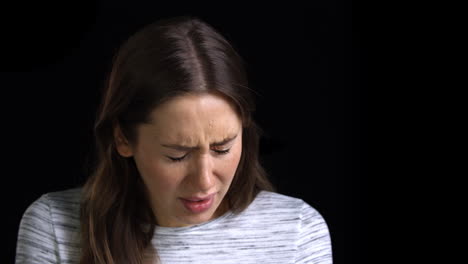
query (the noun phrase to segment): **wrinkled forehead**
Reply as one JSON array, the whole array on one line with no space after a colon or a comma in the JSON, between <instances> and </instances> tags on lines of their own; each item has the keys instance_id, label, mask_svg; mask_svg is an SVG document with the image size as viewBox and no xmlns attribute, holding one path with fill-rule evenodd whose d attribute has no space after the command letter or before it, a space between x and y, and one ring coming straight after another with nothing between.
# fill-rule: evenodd
<instances>
[{"instance_id":1,"label":"wrinkled forehead","mask_svg":"<svg viewBox=\"0 0 468 264\"><path fill-rule=\"evenodd\" d=\"M151 125L157 134L178 142L194 143L201 134L210 138L214 137L217 139L228 137L238 132L242 125L240 118L233 105L227 100L220 96L209 94L200 94L192 95L188 95L178 96L167 101L154 109L151 114Z\"/></svg>"},{"instance_id":2,"label":"wrinkled forehead","mask_svg":"<svg viewBox=\"0 0 468 264\"><path fill-rule=\"evenodd\" d=\"M218 92L209 92L191 92L179 94L169 98L165 100L160 104L154 108L151 114L151 117L156 118L159 112L171 112L171 113L184 111L188 109L195 110L200 110L202 109L210 111L222 109L229 110L237 114L240 119L239 110L236 105L234 101L227 96L222 94Z\"/></svg>"}]
</instances>

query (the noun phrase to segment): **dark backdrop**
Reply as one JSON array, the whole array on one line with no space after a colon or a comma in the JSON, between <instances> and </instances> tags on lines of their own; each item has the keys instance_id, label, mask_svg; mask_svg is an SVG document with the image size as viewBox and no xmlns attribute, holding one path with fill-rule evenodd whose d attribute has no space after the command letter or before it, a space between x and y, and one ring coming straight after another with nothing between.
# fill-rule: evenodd
<instances>
[{"instance_id":1,"label":"dark backdrop","mask_svg":"<svg viewBox=\"0 0 468 264\"><path fill-rule=\"evenodd\" d=\"M196 15L213 25L232 42L247 62L251 86L258 91L255 117L265 132L261 144L261 159L280 193L304 199L321 213L328 223L332 239L334 263L366 263L367 213L368 134L367 51L366 32L358 9L348 1L313 1L309 6L272 4L256 7L248 5L221 3L214 5L189 5L130 2L97 1L97 3L69 2L59 5L42 3L34 5L5 7L2 19L0 88L2 92L2 132L4 156L3 192L7 215L1 218L6 228L4 259L13 264L19 222L25 209L42 194L74 187L87 179L83 169L85 157L92 148L92 126L99 97L98 90L103 84L112 56L119 45L133 32L145 24L161 17L185 14Z\"/></svg>"}]
</instances>

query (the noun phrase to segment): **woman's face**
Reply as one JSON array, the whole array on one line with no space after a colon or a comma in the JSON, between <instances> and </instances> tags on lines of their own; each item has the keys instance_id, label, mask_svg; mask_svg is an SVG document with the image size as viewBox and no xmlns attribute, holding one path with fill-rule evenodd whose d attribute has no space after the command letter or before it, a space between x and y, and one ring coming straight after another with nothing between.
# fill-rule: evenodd
<instances>
[{"instance_id":1,"label":"woman's face","mask_svg":"<svg viewBox=\"0 0 468 264\"><path fill-rule=\"evenodd\" d=\"M233 106L221 97L211 94L199 94L195 95L185 95L174 98L157 107L151 114L152 120L151 124L144 124L138 127L138 137L136 145L131 145L124 139L120 141L121 135L120 131L116 129L117 149L122 156L133 158L151 197L151 204L159 226L170 227L177 227L188 226L205 222L218 217L226 211L226 202L222 203L232 181L240 160L242 149L242 123ZM207 198L199 202L188 200L198 200L197 198Z\"/></svg>"}]
</instances>

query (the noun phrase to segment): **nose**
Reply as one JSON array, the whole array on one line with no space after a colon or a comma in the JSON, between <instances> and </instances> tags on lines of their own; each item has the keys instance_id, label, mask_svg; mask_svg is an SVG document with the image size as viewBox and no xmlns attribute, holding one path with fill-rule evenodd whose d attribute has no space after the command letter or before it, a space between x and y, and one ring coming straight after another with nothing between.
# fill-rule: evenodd
<instances>
[{"instance_id":1,"label":"nose","mask_svg":"<svg viewBox=\"0 0 468 264\"><path fill-rule=\"evenodd\" d=\"M195 191L202 192L208 192L212 190L215 183L214 175L213 170L213 161L212 157L208 154L202 154L193 162L195 163L191 172L190 183Z\"/></svg>"}]
</instances>

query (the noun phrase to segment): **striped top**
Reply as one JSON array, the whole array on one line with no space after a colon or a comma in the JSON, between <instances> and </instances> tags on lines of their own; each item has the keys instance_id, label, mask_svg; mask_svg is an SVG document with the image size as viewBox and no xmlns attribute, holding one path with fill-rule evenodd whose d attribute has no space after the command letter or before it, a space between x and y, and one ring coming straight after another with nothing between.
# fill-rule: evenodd
<instances>
[{"instance_id":1,"label":"striped top","mask_svg":"<svg viewBox=\"0 0 468 264\"><path fill-rule=\"evenodd\" d=\"M156 226L152 244L163 264L168 263L256 263L301 263L328 264L332 263L331 241L327 225L320 213L302 200L272 192L262 191L243 212L236 214L230 211L217 218L201 224L185 227L164 227ZM79 210L81 187L62 191L44 194L27 208L20 223L16 251L16 263L79 263L80 253L80 239Z\"/></svg>"}]
</instances>

